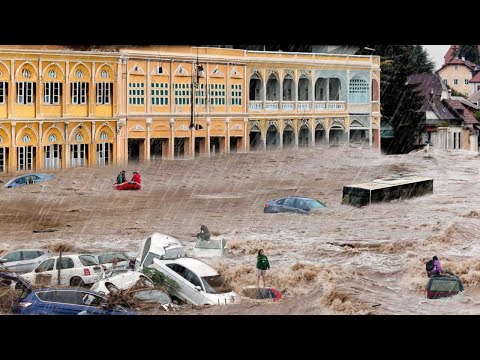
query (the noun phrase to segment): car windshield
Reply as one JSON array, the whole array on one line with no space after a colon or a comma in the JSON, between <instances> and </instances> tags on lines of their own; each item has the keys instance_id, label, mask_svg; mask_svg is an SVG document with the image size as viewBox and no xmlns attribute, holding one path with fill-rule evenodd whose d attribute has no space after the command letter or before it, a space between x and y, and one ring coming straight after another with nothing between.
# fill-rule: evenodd
<instances>
[{"instance_id":1,"label":"car windshield","mask_svg":"<svg viewBox=\"0 0 480 360\"><path fill-rule=\"evenodd\" d=\"M84 266L90 266L99 265L98 261L91 255L81 255L80 254L79 259Z\"/></svg>"},{"instance_id":2,"label":"car windshield","mask_svg":"<svg viewBox=\"0 0 480 360\"><path fill-rule=\"evenodd\" d=\"M225 293L232 292L233 290L222 275L216 275L214 276L210 276L202 277L203 282L205 290L208 293L214 294L221 293Z\"/></svg>"},{"instance_id":3,"label":"car windshield","mask_svg":"<svg viewBox=\"0 0 480 360\"><path fill-rule=\"evenodd\" d=\"M103 254L98 256L99 262L101 264L109 263L113 263L113 261L117 259L117 261L124 261L128 260L125 256L125 255L119 253L115 253L113 254Z\"/></svg>"},{"instance_id":4,"label":"car windshield","mask_svg":"<svg viewBox=\"0 0 480 360\"><path fill-rule=\"evenodd\" d=\"M458 292L460 291L460 287L458 281L454 280L453 281L437 280L433 280L430 286L430 287L429 291L448 292Z\"/></svg>"},{"instance_id":5,"label":"car windshield","mask_svg":"<svg viewBox=\"0 0 480 360\"><path fill-rule=\"evenodd\" d=\"M195 246L196 248L205 249L222 249L222 241L224 240L212 240L214 239L207 240L199 239L196 244Z\"/></svg>"},{"instance_id":6,"label":"car windshield","mask_svg":"<svg viewBox=\"0 0 480 360\"><path fill-rule=\"evenodd\" d=\"M305 201L308 205L309 207L313 209L314 208L325 208L326 206L322 203L316 200L312 199L306 199Z\"/></svg>"},{"instance_id":7,"label":"car windshield","mask_svg":"<svg viewBox=\"0 0 480 360\"><path fill-rule=\"evenodd\" d=\"M118 275L124 273L130 272L130 270L121 268L119 269L111 269L104 272L103 277L104 278L106 278Z\"/></svg>"}]
</instances>

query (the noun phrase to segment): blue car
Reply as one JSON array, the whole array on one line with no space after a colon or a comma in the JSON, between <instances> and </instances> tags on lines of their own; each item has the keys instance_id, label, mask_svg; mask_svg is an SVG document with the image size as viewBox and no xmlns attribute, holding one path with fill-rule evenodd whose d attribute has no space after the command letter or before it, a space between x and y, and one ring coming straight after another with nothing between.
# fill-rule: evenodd
<instances>
[{"instance_id":1,"label":"blue car","mask_svg":"<svg viewBox=\"0 0 480 360\"><path fill-rule=\"evenodd\" d=\"M133 309L128 309L118 305L113 306L108 306L106 298L98 293L80 288L45 288L33 289L27 281L17 274L11 273L0 273L0 277L2 285L8 285L8 281L16 282L15 288L21 292L21 295L13 302L11 310L13 314L30 315L76 315L80 314L85 315L134 315L138 312Z\"/></svg>"},{"instance_id":2,"label":"blue car","mask_svg":"<svg viewBox=\"0 0 480 360\"><path fill-rule=\"evenodd\" d=\"M294 196L286 197L274 200L268 200L265 204L264 209L264 213L276 213L285 212L305 214L310 214L317 211L327 208L326 204L314 199L306 197Z\"/></svg>"},{"instance_id":3,"label":"blue car","mask_svg":"<svg viewBox=\"0 0 480 360\"><path fill-rule=\"evenodd\" d=\"M9 188L13 188L36 183L46 181L55 178L55 175L51 174L32 173L34 174L26 174L12 179L5 184L4 187Z\"/></svg>"}]
</instances>

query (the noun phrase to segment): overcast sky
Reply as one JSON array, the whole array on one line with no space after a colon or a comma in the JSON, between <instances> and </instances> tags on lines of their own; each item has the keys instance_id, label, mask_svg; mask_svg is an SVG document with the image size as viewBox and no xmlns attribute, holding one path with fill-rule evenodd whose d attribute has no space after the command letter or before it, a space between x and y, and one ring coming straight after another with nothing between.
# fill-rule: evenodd
<instances>
[{"instance_id":1,"label":"overcast sky","mask_svg":"<svg viewBox=\"0 0 480 360\"><path fill-rule=\"evenodd\" d=\"M443 64L444 58L443 58L450 46L451 45L423 45L423 46L427 51L432 59L435 63L435 70L438 70L441 66Z\"/></svg>"}]
</instances>

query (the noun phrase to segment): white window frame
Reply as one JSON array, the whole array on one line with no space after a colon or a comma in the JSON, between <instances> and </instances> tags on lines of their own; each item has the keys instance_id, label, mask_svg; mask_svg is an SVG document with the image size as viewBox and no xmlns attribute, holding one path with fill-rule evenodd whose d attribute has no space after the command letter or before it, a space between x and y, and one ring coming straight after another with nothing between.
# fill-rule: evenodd
<instances>
[{"instance_id":1,"label":"white window frame","mask_svg":"<svg viewBox=\"0 0 480 360\"><path fill-rule=\"evenodd\" d=\"M97 104L105 104L103 105L111 104L111 93L112 83L110 82L99 82L101 83L97 83Z\"/></svg>"},{"instance_id":2,"label":"white window frame","mask_svg":"<svg viewBox=\"0 0 480 360\"><path fill-rule=\"evenodd\" d=\"M196 88L195 95L196 96L195 100L195 104L204 106L205 104L206 99L205 96L205 84L201 83L203 84L198 84L198 88Z\"/></svg>"},{"instance_id":3,"label":"white window frame","mask_svg":"<svg viewBox=\"0 0 480 360\"><path fill-rule=\"evenodd\" d=\"M56 105L60 104L60 89L61 83L59 82L45 82L44 85L44 103L47 104L52 105Z\"/></svg>"},{"instance_id":4,"label":"white window frame","mask_svg":"<svg viewBox=\"0 0 480 360\"><path fill-rule=\"evenodd\" d=\"M30 105L34 103L33 89L33 82L17 82L17 104L28 105Z\"/></svg>"},{"instance_id":5,"label":"white window frame","mask_svg":"<svg viewBox=\"0 0 480 360\"><path fill-rule=\"evenodd\" d=\"M88 83L86 82L72 82L71 85L71 103L75 105L83 105L87 104L87 93Z\"/></svg>"},{"instance_id":6,"label":"white window frame","mask_svg":"<svg viewBox=\"0 0 480 360\"><path fill-rule=\"evenodd\" d=\"M5 104L7 100L7 96L8 82L2 81L0 81L0 104Z\"/></svg>"},{"instance_id":7,"label":"white window frame","mask_svg":"<svg viewBox=\"0 0 480 360\"><path fill-rule=\"evenodd\" d=\"M468 85L469 83L469 79L465 79L465 84Z\"/></svg>"},{"instance_id":8,"label":"white window frame","mask_svg":"<svg viewBox=\"0 0 480 360\"><path fill-rule=\"evenodd\" d=\"M454 79L454 81L453 79L454 85L458 85L458 79Z\"/></svg>"}]
</instances>

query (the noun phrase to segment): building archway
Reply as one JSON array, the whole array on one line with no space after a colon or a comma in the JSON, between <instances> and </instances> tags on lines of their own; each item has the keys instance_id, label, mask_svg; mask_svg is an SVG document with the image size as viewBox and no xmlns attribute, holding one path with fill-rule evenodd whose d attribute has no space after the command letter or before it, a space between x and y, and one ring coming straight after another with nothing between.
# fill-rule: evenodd
<instances>
[{"instance_id":1,"label":"building archway","mask_svg":"<svg viewBox=\"0 0 480 360\"><path fill-rule=\"evenodd\" d=\"M294 94L295 85L294 81L291 75L290 74L286 74L283 81L283 91L282 100L285 101L294 101L295 99L295 92Z\"/></svg>"},{"instance_id":2,"label":"building archway","mask_svg":"<svg viewBox=\"0 0 480 360\"><path fill-rule=\"evenodd\" d=\"M305 75L302 75L299 80L298 87L298 101L310 101L311 99L310 79Z\"/></svg>"},{"instance_id":3,"label":"building archway","mask_svg":"<svg viewBox=\"0 0 480 360\"><path fill-rule=\"evenodd\" d=\"M292 126L288 124L287 124L284 129L283 134L283 147L289 147L294 146L295 142L294 137L294 130Z\"/></svg>"},{"instance_id":4,"label":"building archway","mask_svg":"<svg viewBox=\"0 0 480 360\"><path fill-rule=\"evenodd\" d=\"M254 72L251 76L250 78L249 85L249 100L252 101L262 101L263 99L263 83L261 78L258 72Z\"/></svg>"},{"instance_id":5,"label":"building archway","mask_svg":"<svg viewBox=\"0 0 480 360\"><path fill-rule=\"evenodd\" d=\"M280 93L280 85L278 79L275 74L271 74L268 78L266 85L266 100L269 101L279 101Z\"/></svg>"},{"instance_id":6,"label":"building archway","mask_svg":"<svg viewBox=\"0 0 480 360\"><path fill-rule=\"evenodd\" d=\"M322 124L317 124L316 128L315 129L315 145L323 145L327 143L326 138L326 134L325 129Z\"/></svg>"},{"instance_id":7,"label":"building archway","mask_svg":"<svg viewBox=\"0 0 480 360\"><path fill-rule=\"evenodd\" d=\"M345 144L347 139L346 135L345 130L342 126L338 124L335 124L330 128L329 133L329 144L332 145L340 145Z\"/></svg>"},{"instance_id":8,"label":"building archway","mask_svg":"<svg viewBox=\"0 0 480 360\"><path fill-rule=\"evenodd\" d=\"M327 100L328 80L329 79L322 78L318 78L315 83L315 101L325 101Z\"/></svg>"},{"instance_id":9,"label":"building archway","mask_svg":"<svg viewBox=\"0 0 480 360\"><path fill-rule=\"evenodd\" d=\"M263 142L261 134L261 130L255 125L250 129L249 136L249 140L250 150L252 150L256 151L262 149L263 145Z\"/></svg>"},{"instance_id":10,"label":"building archway","mask_svg":"<svg viewBox=\"0 0 480 360\"><path fill-rule=\"evenodd\" d=\"M267 131L266 138L266 146L267 150L274 149L278 149L280 146L280 135L275 125L270 125L270 126Z\"/></svg>"},{"instance_id":11,"label":"building archway","mask_svg":"<svg viewBox=\"0 0 480 360\"><path fill-rule=\"evenodd\" d=\"M306 147L309 145L310 131L307 125L303 123L299 130L298 139L298 146L301 147Z\"/></svg>"}]
</instances>

